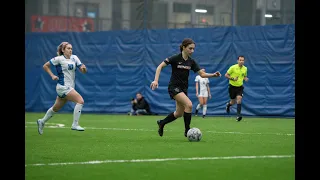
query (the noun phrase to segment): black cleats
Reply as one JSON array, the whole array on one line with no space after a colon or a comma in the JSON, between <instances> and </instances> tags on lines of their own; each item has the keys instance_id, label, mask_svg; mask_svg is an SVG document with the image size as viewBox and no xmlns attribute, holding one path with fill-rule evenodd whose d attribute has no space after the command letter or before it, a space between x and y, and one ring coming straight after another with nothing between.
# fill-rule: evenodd
<instances>
[{"instance_id":1,"label":"black cleats","mask_svg":"<svg viewBox=\"0 0 320 180\"><path fill-rule=\"evenodd\" d=\"M242 119L241 115L240 117L239 115L236 119L237 122L241 121Z\"/></svg>"},{"instance_id":2,"label":"black cleats","mask_svg":"<svg viewBox=\"0 0 320 180\"><path fill-rule=\"evenodd\" d=\"M159 136L161 136L162 138L163 134L163 127L165 126L161 125L161 120L157 120L158 128L159 126L158 132Z\"/></svg>"},{"instance_id":3,"label":"black cleats","mask_svg":"<svg viewBox=\"0 0 320 180\"><path fill-rule=\"evenodd\" d=\"M186 129L184 133L184 136L187 137L187 133L190 128L188 129Z\"/></svg>"},{"instance_id":4,"label":"black cleats","mask_svg":"<svg viewBox=\"0 0 320 180\"><path fill-rule=\"evenodd\" d=\"M229 115L230 111L230 107L229 103L227 103L226 108L226 113L228 113Z\"/></svg>"}]
</instances>

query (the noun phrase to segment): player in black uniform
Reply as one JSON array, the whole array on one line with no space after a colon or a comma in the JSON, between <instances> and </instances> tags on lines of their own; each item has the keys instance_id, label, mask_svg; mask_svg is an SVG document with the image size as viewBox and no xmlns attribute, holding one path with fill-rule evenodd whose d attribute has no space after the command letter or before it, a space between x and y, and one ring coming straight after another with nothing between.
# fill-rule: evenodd
<instances>
[{"instance_id":1,"label":"player in black uniform","mask_svg":"<svg viewBox=\"0 0 320 180\"><path fill-rule=\"evenodd\" d=\"M192 104L191 100L187 97L189 71L192 70L196 73L197 72L201 77L205 78L218 77L222 77L219 71L212 73L206 73L202 70L199 67L195 60L190 57L194 51L195 46L195 42L189 38L185 38L180 46L180 53L167 58L157 67L154 80L151 84L151 89L154 90L158 87L158 82L161 70L167 65L171 64L172 70L170 81L168 86L168 90L170 97L176 101L176 110L168 115L165 119L156 121L159 127L158 132L160 136L163 136L163 129L166 124L171 122L182 116L184 117L185 130L184 134L186 138L187 133L190 128L192 108Z\"/></svg>"}]
</instances>

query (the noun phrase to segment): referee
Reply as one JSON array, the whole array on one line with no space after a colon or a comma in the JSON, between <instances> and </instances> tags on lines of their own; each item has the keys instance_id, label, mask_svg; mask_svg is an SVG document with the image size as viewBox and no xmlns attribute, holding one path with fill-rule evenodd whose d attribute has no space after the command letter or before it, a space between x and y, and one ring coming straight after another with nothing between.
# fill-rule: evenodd
<instances>
[{"instance_id":1,"label":"referee","mask_svg":"<svg viewBox=\"0 0 320 180\"><path fill-rule=\"evenodd\" d=\"M226 107L226 111L229 115L230 111L230 107L234 104L237 103L237 116L236 121L238 121L238 122L242 120L241 109L241 103L243 95L243 91L244 87L243 85L243 81L247 81L249 80L247 76L247 68L248 67L244 66L245 58L244 56L238 56L237 64L230 66L225 75L226 78L229 79L229 86L228 88L230 100L227 104Z\"/></svg>"}]
</instances>

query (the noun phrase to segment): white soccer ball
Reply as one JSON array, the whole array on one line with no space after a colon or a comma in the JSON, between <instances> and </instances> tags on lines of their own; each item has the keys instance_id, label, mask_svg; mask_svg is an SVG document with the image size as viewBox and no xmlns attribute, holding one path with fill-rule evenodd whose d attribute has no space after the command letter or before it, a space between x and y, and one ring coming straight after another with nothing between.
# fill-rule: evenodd
<instances>
[{"instance_id":1,"label":"white soccer ball","mask_svg":"<svg viewBox=\"0 0 320 180\"><path fill-rule=\"evenodd\" d=\"M202 133L199 128L194 127L194 128L189 129L187 133L187 137L189 141L193 142L197 142L201 140L202 136Z\"/></svg>"}]
</instances>

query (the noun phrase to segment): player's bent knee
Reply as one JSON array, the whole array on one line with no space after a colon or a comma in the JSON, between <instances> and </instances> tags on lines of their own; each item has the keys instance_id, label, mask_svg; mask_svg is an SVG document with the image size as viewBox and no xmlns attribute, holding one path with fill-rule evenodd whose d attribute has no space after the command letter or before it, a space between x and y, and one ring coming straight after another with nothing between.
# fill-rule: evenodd
<instances>
[{"instance_id":1,"label":"player's bent knee","mask_svg":"<svg viewBox=\"0 0 320 180\"><path fill-rule=\"evenodd\" d=\"M191 109L192 111L192 106L193 106L191 101L189 102L185 105L185 109L189 109L190 110Z\"/></svg>"},{"instance_id":2,"label":"player's bent knee","mask_svg":"<svg viewBox=\"0 0 320 180\"><path fill-rule=\"evenodd\" d=\"M82 99L83 100L78 100L77 103L78 104L84 105L84 100Z\"/></svg>"},{"instance_id":3,"label":"player's bent knee","mask_svg":"<svg viewBox=\"0 0 320 180\"><path fill-rule=\"evenodd\" d=\"M75 99L75 102L78 104L84 105L84 100L81 95L79 96Z\"/></svg>"}]
</instances>

